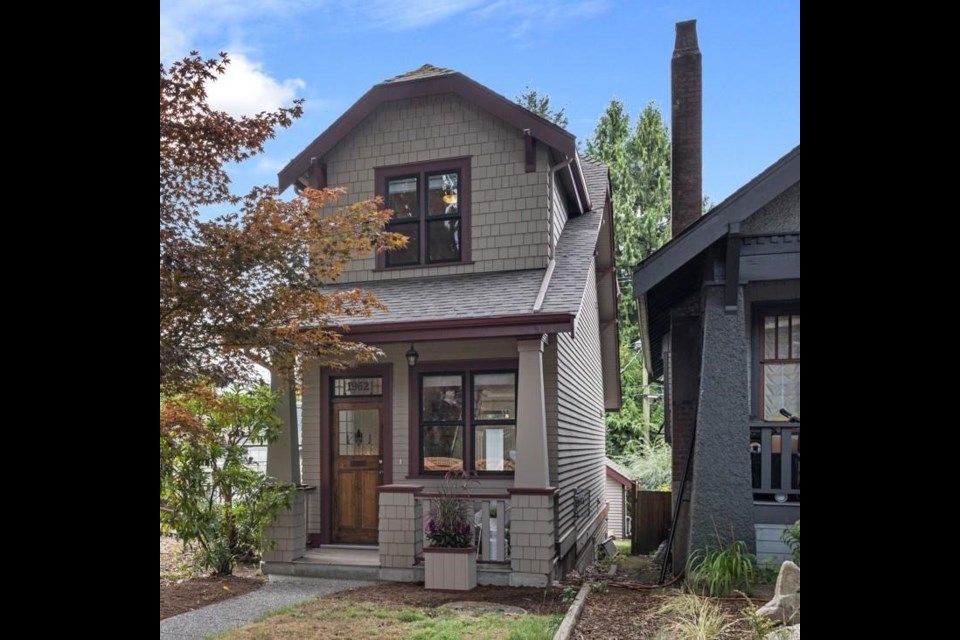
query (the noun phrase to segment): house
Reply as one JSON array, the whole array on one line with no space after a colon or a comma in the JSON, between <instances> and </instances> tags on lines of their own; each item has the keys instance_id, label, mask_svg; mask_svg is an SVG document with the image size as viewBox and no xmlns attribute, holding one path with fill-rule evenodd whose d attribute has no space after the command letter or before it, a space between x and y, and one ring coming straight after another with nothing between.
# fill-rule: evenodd
<instances>
[{"instance_id":1,"label":"house","mask_svg":"<svg viewBox=\"0 0 960 640\"><path fill-rule=\"evenodd\" d=\"M673 571L681 571L691 550L717 545L717 538L745 540L762 560L787 551L778 544L781 530L800 517L800 149L799 145L705 215L701 216L701 96L700 57L694 23L679 23L673 62L673 181L672 240L642 262L634 272L634 291L639 306L642 344L649 375L664 378L667 435L673 446L673 496L681 508L674 528Z\"/></svg>"},{"instance_id":2,"label":"house","mask_svg":"<svg viewBox=\"0 0 960 640\"><path fill-rule=\"evenodd\" d=\"M427 65L374 86L279 173L279 188L335 185L347 187L346 203L381 195L395 214L390 229L411 239L405 249L353 259L335 287L367 289L389 308L344 326L351 339L379 347L385 355L375 364L340 371L307 364L303 394L303 485L291 512L280 517L270 533L277 545L263 556L266 573L345 575L347 565L364 565L367 576L400 581L423 580L421 558L430 499L449 470L464 470L477 477L469 488L477 527L480 583L538 585L592 559L596 542L606 536L604 413L620 407L611 193L607 169L578 155L575 136L457 72ZM292 439L294 416L287 396L282 411L287 436L270 447L269 474L300 484Z\"/></svg>"},{"instance_id":3,"label":"house","mask_svg":"<svg viewBox=\"0 0 960 640\"><path fill-rule=\"evenodd\" d=\"M618 538L629 538L631 534L631 524L629 493L634 488L634 483L629 477L629 472L610 458L606 458L606 472L605 493L607 502L609 506L608 523L608 534Z\"/></svg>"}]
</instances>

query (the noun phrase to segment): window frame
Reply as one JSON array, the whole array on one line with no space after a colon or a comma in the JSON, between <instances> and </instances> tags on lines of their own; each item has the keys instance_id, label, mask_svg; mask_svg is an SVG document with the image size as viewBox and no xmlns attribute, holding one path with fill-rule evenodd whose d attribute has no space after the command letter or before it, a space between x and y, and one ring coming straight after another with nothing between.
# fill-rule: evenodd
<instances>
[{"instance_id":1,"label":"window frame","mask_svg":"<svg viewBox=\"0 0 960 640\"><path fill-rule=\"evenodd\" d=\"M515 476L515 471L502 471L480 470L475 468L476 462L476 446L477 426L495 426L499 425L508 426L513 425L516 438L519 427L516 414L519 398L519 375L518 368L512 369L472 369L468 374L470 385L470 425L468 430L471 438L470 461L470 473L475 473L479 476L498 477L496 476L511 477ZM487 374L514 374L514 414L512 419L496 420L479 420L474 417L476 401L475 394L475 380L477 376Z\"/></svg>"},{"instance_id":2,"label":"window frame","mask_svg":"<svg viewBox=\"0 0 960 640\"><path fill-rule=\"evenodd\" d=\"M768 360L764 355L765 343L764 319L769 317L784 316L801 316L800 301L761 304L755 305L753 312L752 369L753 381L751 386L753 391L753 398L751 403L752 415L752 420L768 424L782 425L788 423L788 419L776 420L770 420L765 418L763 366L768 363L793 363L800 364L801 358L790 358L784 359L777 357ZM792 336L792 326L788 334Z\"/></svg>"},{"instance_id":3,"label":"window frame","mask_svg":"<svg viewBox=\"0 0 960 640\"><path fill-rule=\"evenodd\" d=\"M427 471L423 466L422 436L424 424L429 425L440 424L435 421L422 423L422 393L424 376L443 375L460 375L463 379L464 404L463 411L464 435L463 470L483 478L513 478L516 471L481 471L473 469L475 461L474 378L475 374L500 373L513 373L515 377L515 403L519 404L519 359L505 359L499 360L422 362L409 369L408 479L419 478L436 478L445 476L446 471ZM519 431L519 425L515 420L503 424L514 424ZM484 424L494 424L499 421L480 421Z\"/></svg>"},{"instance_id":4,"label":"window frame","mask_svg":"<svg viewBox=\"0 0 960 640\"><path fill-rule=\"evenodd\" d=\"M384 206L387 207L387 181L405 178L417 178L419 255L417 264L389 265L387 252L381 252L376 255L375 271L391 271L395 270L463 265L472 263L471 250L471 180L470 175L471 157L467 156L434 161L421 162L375 168L375 193L384 199ZM428 177L451 172L458 173L458 216L460 223L460 260L429 260L429 222L453 219L452 215L428 216ZM388 223L388 229L394 224L401 226L413 226L415 218L395 223Z\"/></svg>"}]
</instances>

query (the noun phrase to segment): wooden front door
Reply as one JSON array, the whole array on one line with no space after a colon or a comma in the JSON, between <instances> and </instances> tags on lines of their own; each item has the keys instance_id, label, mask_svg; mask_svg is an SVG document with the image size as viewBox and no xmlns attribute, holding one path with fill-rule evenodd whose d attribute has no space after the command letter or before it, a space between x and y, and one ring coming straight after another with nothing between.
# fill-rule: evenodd
<instances>
[{"instance_id":1,"label":"wooden front door","mask_svg":"<svg viewBox=\"0 0 960 640\"><path fill-rule=\"evenodd\" d=\"M383 455L382 446L383 437L382 403L378 401L335 403L332 408L331 449L333 453L333 542L375 544L378 540L378 498L377 487L381 484Z\"/></svg>"}]
</instances>

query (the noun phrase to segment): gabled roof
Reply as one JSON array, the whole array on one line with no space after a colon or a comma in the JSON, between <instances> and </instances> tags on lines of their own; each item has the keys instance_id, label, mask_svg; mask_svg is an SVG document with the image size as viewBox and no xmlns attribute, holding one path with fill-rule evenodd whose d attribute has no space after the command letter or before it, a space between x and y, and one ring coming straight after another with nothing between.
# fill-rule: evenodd
<instances>
[{"instance_id":1,"label":"gabled roof","mask_svg":"<svg viewBox=\"0 0 960 640\"><path fill-rule=\"evenodd\" d=\"M576 150L575 136L562 128L458 72L429 65L424 65L420 68L384 81L374 86L281 170L277 177L281 192L293 184L311 168L311 158L320 159L384 102L437 94L452 93L496 116L520 130L529 130L532 137L546 144L564 156L573 158L573 176L581 183L577 185L585 209L590 207Z\"/></svg>"},{"instance_id":2,"label":"gabled roof","mask_svg":"<svg viewBox=\"0 0 960 640\"><path fill-rule=\"evenodd\" d=\"M605 458L606 466L606 473L607 477L612 479L627 488L632 488L634 483L629 476L629 471L608 457Z\"/></svg>"},{"instance_id":3,"label":"gabled roof","mask_svg":"<svg viewBox=\"0 0 960 640\"><path fill-rule=\"evenodd\" d=\"M800 181L800 145L798 145L647 258L635 269L633 279L634 294L639 305L640 334L643 347L645 367L655 379L663 373L663 361L660 340L670 329L670 308L697 289L702 279L697 259L704 251L728 235L730 231Z\"/></svg>"},{"instance_id":4,"label":"gabled roof","mask_svg":"<svg viewBox=\"0 0 960 640\"><path fill-rule=\"evenodd\" d=\"M729 232L729 225L742 222L800 180L800 144L726 199L640 263L634 271L633 285L635 297L645 293Z\"/></svg>"}]
</instances>

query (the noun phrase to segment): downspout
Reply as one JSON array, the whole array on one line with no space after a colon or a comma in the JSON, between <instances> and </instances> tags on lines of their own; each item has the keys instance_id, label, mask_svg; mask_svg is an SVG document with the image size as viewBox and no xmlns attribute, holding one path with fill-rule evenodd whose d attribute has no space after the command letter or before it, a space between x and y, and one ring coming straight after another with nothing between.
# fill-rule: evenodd
<instances>
[{"instance_id":1,"label":"downspout","mask_svg":"<svg viewBox=\"0 0 960 640\"><path fill-rule=\"evenodd\" d=\"M570 165L574 157L570 157L548 168L548 249L549 261L536 298L533 307L532 312L540 312L555 268L555 252L556 248L554 244L553 232L554 224L554 210L553 203L554 197L555 175L556 171L560 170Z\"/></svg>"}]
</instances>

